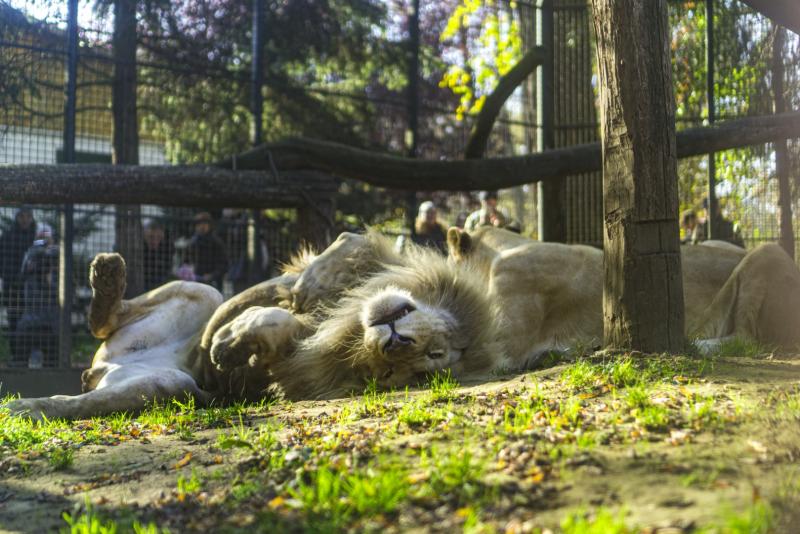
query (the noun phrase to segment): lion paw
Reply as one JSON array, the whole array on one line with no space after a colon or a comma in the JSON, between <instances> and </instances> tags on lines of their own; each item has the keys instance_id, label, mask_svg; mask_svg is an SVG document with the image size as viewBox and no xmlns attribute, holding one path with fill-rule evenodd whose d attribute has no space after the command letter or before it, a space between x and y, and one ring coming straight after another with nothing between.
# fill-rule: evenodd
<instances>
[{"instance_id":1,"label":"lion paw","mask_svg":"<svg viewBox=\"0 0 800 534\"><path fill-rule=\"evenodd\" d=\"M266 362L281 354L287 347L300 324L288 311L274 307L251 307L221 328L214 334L210 351L211 362L220 370L231 369L248 363L254 355L256 361Z\"/></svg>"},{"instance_id":2,"label":"lion paw","mask_svg":"<svg viewBox=\"0 0 800 534\"><path fill-rule=\"evenodd\" d=\"M28 417L34 420L43 420L47 413L46 405L39 399L15 399L3 405L2 408L8 410L9 414L13 416Z\"/></svg>"},{"instance_id":3,"label":"lion paw","mask_svg":"<svg viewBox=\"0 0 800 534\"><path fill-rule=\"evenodd\" d=\"M126 286L126 265L122 256L116 253L102 253L97 255L91 263L90 267L89 280L90 285L96 295L100 295L104 297L117 300L121 299L124 294Z\"/></svg>"}]
</instances>

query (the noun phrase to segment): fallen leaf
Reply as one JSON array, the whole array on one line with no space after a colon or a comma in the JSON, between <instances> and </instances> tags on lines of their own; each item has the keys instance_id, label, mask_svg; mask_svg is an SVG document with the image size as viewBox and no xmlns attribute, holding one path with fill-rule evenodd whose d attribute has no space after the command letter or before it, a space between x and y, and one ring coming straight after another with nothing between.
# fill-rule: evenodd
<instances>
[{"instance_id":1,"label":"fallen leaf","mask_svg":"<svg viewBox=\"0 0 800 534\"><path fill-rule=\"evenodd\" d=\"M190 462L192 458L192 454L191 452L187 452L173 467L174 469L178 469L184 467Z\"/></svg>"}]
</instances>

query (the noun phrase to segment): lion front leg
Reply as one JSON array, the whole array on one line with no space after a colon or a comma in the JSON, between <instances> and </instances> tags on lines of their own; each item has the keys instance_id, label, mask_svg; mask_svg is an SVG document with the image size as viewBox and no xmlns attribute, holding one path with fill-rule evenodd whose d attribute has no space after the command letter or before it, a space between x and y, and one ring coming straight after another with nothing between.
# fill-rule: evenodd
<instances>
[{"instance_id":1,"label":"lion front leg","mask_svg":"<svg viewBox=\"0 0 800 534\"><path fill-rule=\"evenodd\" d=\"M287 310L276 307L250 307L235 319L222 327L213 336L210 353L211 362L220 370L229 370L247 364L254 366L258 363L268 364L276 358L287 354L292 350L295 339L305 331L303 323Z\"/></svg>"}]
</instances>

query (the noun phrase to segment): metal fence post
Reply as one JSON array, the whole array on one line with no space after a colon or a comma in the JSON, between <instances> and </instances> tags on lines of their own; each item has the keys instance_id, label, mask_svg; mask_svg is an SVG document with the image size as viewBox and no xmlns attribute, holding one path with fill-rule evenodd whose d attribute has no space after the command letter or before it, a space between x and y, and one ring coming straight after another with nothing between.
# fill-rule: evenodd
<instances>
[{"instance_id":1,"label":"metal fence post","mask_svg":"<svg viewBox=\"0 0 800 534\"><path fill-rule=\"evenodd\" d=\"M264 0L253 0L252 42L251 102L253 118L252 142L255 147L263 142L263 95L262 91L264 83L264 27L265 5ZM248 285L253 285L261 280L263 274L260 267L261 261L261 249L259 245L261 230L261 218L258 210L248 210L246 237L246 276Z\"/></svg>"},{"instance_id":2,"label":"metal fence post","mask_svg":"<svg viewBox=\"0 0 800 534\"><path fill-rule=\"evenodd\" d=\"M537 137L537 149L541 152L555 147L554 123L554 0L541 0L538 5L537 20L537 36L538 44L547 50L546 59L537 70L537 117L539 124L539 131ZM540 241L566 242L566 179L552 182L538 182L539 218L538 225Z\"/></svg>"},{"instance_id":3,"label":"metal fence post","mask_svg":"<svg viewBox=\"0 0 800 534\"><path fill-rule=\"evenodd\" d=\"M713 124L716 118L715 97L715 58L714 35L714 0L706 0L706 65L707 69L706 86L708 108L708 118L709 126ZM707 233L708 239L713 239L718 232L718 200L716 196L716 168L715 153L708 153L708 173Z\"/></svg>"},{"instance_id":4,"label":"metal fence post","mask_svg":"<svg viewBox=\"0 0 800 534\"><path fill-rule=\"evenodd\" d=\"M59 308L59 367L66 368L71 367L72 329L72 307L74 292L73 266L73 254L74 208L72 204L66 204L60 213L61 243L59 251L59 284L58 288ZM64 125L63 140L64 164L75 163L75 138L78 44L78 26L77 22L78 0L68 0L67 50Z\"/></svg>"},{"instance_id":5,"label":"metal fence post","mask_svg":"<svg viewBox=\"0 0 800 534\"><path fill-rule=\"evenodd\" d=\"M419 104L419 93L418 89L419 67L420 36L419 25L420 0L412 0L412 8L408 18L409 30L408 68L407 75L408 82L407 93L407 116L408 122L406 136L407 155L415 159L418 155ZM412 191L407 193L406 202L406 222L413 237L415 233L415 222L417 207L416 192Z\"/></svg>"}]
</instances>

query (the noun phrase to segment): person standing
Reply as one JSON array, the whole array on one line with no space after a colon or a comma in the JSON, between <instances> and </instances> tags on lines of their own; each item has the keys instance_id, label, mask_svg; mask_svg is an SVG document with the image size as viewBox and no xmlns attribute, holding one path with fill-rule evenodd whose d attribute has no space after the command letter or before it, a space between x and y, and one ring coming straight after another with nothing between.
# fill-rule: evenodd
<instances>
[{"instance_id":1,"label":"person standing","mask_svg":"<svg viewBox=\"0 0 800 534\"><path fill-rule=\"evenodd\" d=\"M484 191L480 193L481 208L468 216L464 225L464 229L468 232L471 232L482 226L506 227L510 220L508 216L498 205L498 196L496 191Z\"/></svg>"},{"instance_id":2,"label":"person standing","mask_svg":"<svg viewBox=\"0 0 800 534\"><path fill-rule=\"evenodd\" d=\"M15 214L13 224L0 237L0 278L2 278L2 303L6 308L10 351L12 355L18 353L16 332L18 322L22 315L23 309L23 277L21 271L24 256L35 240L36 230L36 224L31 207L23 206Z\"/></svg>"},{"instance_id":3,"label":"person standing","mask_svg":"<svg viewBox=\"0 0 800 534\"><path fill-rule=\"evenodd\" d=\"M191 265L195 281L210 284L222 292L223 286L223 278L228 269L227 255L224 242L212 231L212 218L209 212L201 212L194 217L195 231L188 245L182 263Z\"/></svg>"},{"instance_id":4,"label":"person standing","mask_svg":"<svg viewBox=\"0 0 800 534\"><path fill-rule=\"evenodd\" d=\"M429 201L425 201L420 204L418 214L415 223L415 233L412 237L413 242L419 245L434 248L446 254L446 229L437 221L437 210L433 202Z\"/></svg>"},{"instance_id":5,"label":"person standing","mask_svg":"<svg viewBox=\"0 0 800 534\"><path fill-rule=\"evenodd\" d=\"M158 287L169 281L172 272L174 248L162 223L156 220L150 220L144 225L143 232L144 245L143 250L143 261L145 290L149 291Z\"/></svg>"}]
</instances>

